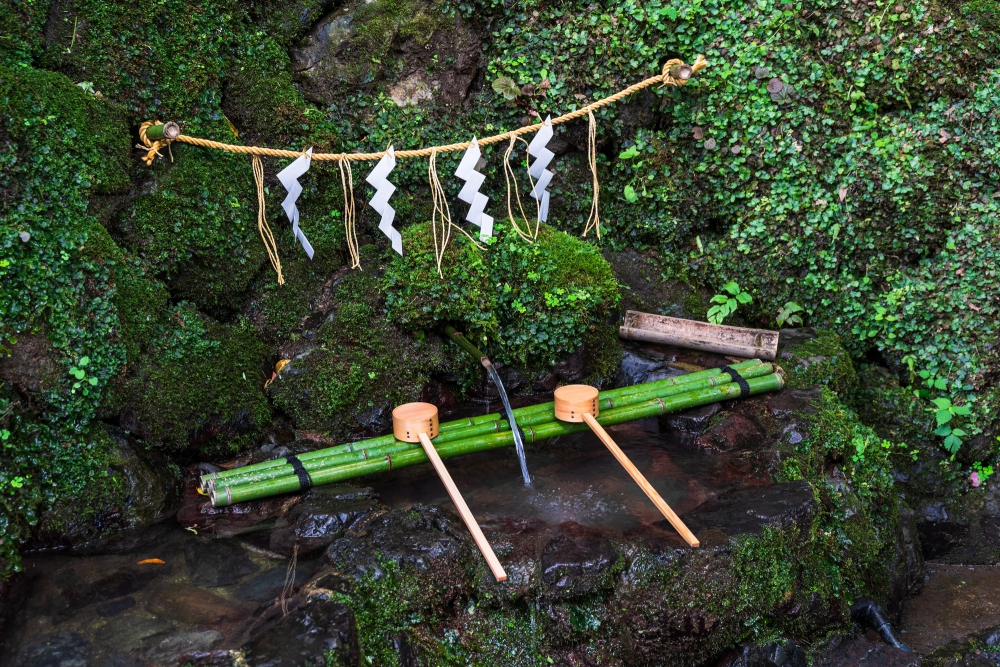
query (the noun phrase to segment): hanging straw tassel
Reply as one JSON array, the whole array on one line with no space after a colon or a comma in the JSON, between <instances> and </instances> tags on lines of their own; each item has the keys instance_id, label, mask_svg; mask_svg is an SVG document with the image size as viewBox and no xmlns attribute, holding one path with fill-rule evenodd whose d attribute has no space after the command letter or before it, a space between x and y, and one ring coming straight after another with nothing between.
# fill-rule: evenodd
<instances>
[{"instance_id":1,"label":"hanging straw tassel","mask_svg":"<svg viewBox=\"0 0 1000 667\"><path fill-rule=\"evenodd\" d=\"M516 180L515 173L510 160L516 141L519 140L527 146L527 142L518 137L512 136L503 160L505 177L507 189L507 204L509 220L516 233L531 244L537 236L538 227L537 223L533 235L530 223L523 209ZM512 211L511 195L512 189L521 215L521 219L525 225L525 230L521 229ZM533 189L534 184L529 173L528 177ZM538 203L536 199L536 224L538 219L537 212Z\"/></svg>"},{"instance_id":2,"label":"hanging straw tassel","mask_svg":"<svg viewBox=\"0 0 1000 667\"><path fill-rule=\"evenodd\" d=\"M347 159L342 157L339 161L339 165L344 195L344 222L346 239L351 260L351 269L361 269L358 240L357 239L355 207L353 187L353 176L350 163Z\"/></svg>"},{"instance_id":3,"label":"hanging straw tassel","mask_svg":"<svg viewBox=\"0 0 1000 667\"><path fill-rule=\"evenodd\" d=\"M428 178L433 200L432 223L432 232L434 240L436 263L439 277L443 278L442 263L445 250L450 240L452 223L447 198L439 179L436 169L436 160L437 150L431 152L428 165ZM439 216L441 226L440 233L438 229L438 222Z\"/></svg>"},{"instance_id":4,"label":"hanging straw tassel","mask_svg":"<svg viewBox=\"0 0 1000 667\"><path fill-rule=\"evenodd\" d=\"M258 229L270 261L277 274L278 284L282 286L285 282L282 275L281 265L275 240L266 218L265 211L264 186L263 180L264 174L262 163L258 156L252 155L252 167L256 185L258 201Z\"/></svg>"},{"instance_id":5,"label":"hanging straw tassel","mask_svg":"<svg viewBox=\"0 0 1000 667\"><path fill-rule=\"evenodd\" d=\"M601 236L599 210L599 184L597 171L596 154L596 121L593 112L589 110L588 115L589 119L588 138L588 161L592 175L592 181L593 197L591 210L583 234L584 237L592 228L596 231L596 235L599 240Z\"/></svg>"}]
</instances>

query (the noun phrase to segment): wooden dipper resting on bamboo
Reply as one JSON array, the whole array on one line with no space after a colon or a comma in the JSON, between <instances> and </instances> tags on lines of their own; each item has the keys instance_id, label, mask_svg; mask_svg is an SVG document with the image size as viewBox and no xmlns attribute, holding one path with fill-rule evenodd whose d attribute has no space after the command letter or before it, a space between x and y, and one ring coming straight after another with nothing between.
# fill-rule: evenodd
<instances>
[{"instance_id":1,"label":"wooden dipper resting on bamboo","mask_svg":"<svg viewBox=\"0 0 1000 667\"><path fill-rule=\"evenodd\" d=\"M431 440L439 434L438 408L430 403L415 402L398 406L393 411L393 431L396 439L406 442L414 443L419 442L442 481L452 500L472 535L497 581L505 581L507 576L498 559L443 463Z\"/></svg>"},{"instance_id":2,"label":"wooden dipper resting on bamboo","mask_svg":"<svg viewBox=\"0 0 1000 667\"><path fill-rule=\"evenodd\" d=\"M568 385L558 388L554 393L554 411L557 419L568 422L585 422L610 451L671 524L691 547L698 547L700 542L630 460L595 418L599 412L599 392L596 388L586 385Z\"/></svg>"}]
</instances>

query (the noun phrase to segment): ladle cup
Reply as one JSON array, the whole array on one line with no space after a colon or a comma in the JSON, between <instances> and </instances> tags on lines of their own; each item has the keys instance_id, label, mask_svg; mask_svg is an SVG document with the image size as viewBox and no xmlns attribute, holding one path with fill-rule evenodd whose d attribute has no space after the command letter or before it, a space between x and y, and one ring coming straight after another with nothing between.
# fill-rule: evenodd
<instances>
[{"instance_id":1,"label":"ladle cup","mask_svg":"<svg viewBox=\"0 0 1000 667\"><path fill-rule=\"evenodd\" d=\"M605 445L681 536L691 547L698 547L701 543L646 479L595 418L599 413L599 393L596 388L586 385L567 385L557 389L554 393L554 409L557 420L569 422L586 422L591 429Z\"/></svg>"},{"instance_id":2,"label":"ladle cup","mask_svg":"<svg viewBox=\"0 0 1000 667\"><path fill-rule=\"evenodd\" d=\"M392 413L394 437L399 440L412 443L420 442L428 458L431 462L479 548L497 581L505 581L507 576L492 548L456 486L430 439L436 437L439 431L438 408L430 403L415 402L401 405L395 408Z\"/></svg>"}]
</instances>

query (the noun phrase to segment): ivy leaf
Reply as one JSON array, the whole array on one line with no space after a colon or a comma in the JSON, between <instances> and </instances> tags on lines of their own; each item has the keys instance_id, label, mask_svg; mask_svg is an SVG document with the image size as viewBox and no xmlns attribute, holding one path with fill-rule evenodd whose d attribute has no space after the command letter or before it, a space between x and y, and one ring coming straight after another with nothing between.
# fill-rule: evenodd
<instances>
[{"instance_id":1,"label":"ivy leaf","mask_svg":"<svg viewBox=\"0 0 1000 667\"><path fill-rule=\"evenodd\" d=\"M90 362L90 360L88 356L83 356L79 361L79 366L82 367L86 367Z\"/></svg>"},{"instance_id":2,"label":"ivy leaf","mask_svg":"<svg viewBox=\"0 0 1000 667\"><path fill-rule=\"evenodd\" d=\"M632 145L624 151L620 153L619 158L622 159L630 159L636 157L640 153L635 145Z\"/></svg>"},{"instance_id":3,"label":"ivy leaf","mask_svg":"<svg viewBox=\"0 0 1000 667\"><path fill-rule=\"evenodd\" d=\"M83 370L74 367L70 369L70 373L79 380L82 380L86 374Z\"/></svg>"},{"instance_id":4,"label":"ivy leaf","mask_svg":"<svg viewBox=\"0 0 1000 667\"><path fill-rule=\"evenodd\" d=\"M631 184L625 186L623 194L627 202L632 203L638 200L638 195Z\"/></svg>"},{"instance_id":5,"label":"ivy leaf","mask_svg":"<svg viewBox=\"0 0 1000 667\"><path fill-rule=\"evenodd\" d=\"M88 378L88 381L91 386L96 386L98 383L98 378L96 377L92 377Z\"/></svg>"},{"instance_id":6,"label":"ivy leaf","mask_svg":"<svg viewBox=\"0 0 1000 667\"><path fill-rule=\"evenodd\" d=\"M737 283L733 281L731 281L725 285L723 289L731 294L736 295L740 293L740 289Z\"/></svg>"},{"instance_id":7,"label":"ivy leaf","mask_svg":"<svg viewBox=\"0 0 1000 667\"><path fill-rule=\"evenodd\" d=\"M517 98L521 90L514 80L506 76L500 76L492 84L494 91L502 95L508 101L512 101Z\"/></svg>"}]
</instances>

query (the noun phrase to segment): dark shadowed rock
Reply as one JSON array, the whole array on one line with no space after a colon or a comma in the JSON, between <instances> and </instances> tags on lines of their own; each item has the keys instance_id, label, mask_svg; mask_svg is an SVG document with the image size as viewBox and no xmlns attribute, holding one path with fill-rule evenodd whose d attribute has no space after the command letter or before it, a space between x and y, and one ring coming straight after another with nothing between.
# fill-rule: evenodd
<instances>
[{"instance_id":1,"label":"dark shadowed rock","mask_svg":"<svg viewBox=\"0 0 1000 667\"><path fill-rule=\"evenodd\" d=\"M89 655L89 646L83 638L75 634L67 632L59 632L42 636L24 648L14 660L11 667L86 667L90 664Z\"/></svg>"},{"instance_id":2,"label":"dark shadowed rock","mask_svg":"<svg viewBox=\"0 0 1000 667\"><path fill-rule=\"evenodd\" d=\"M458 564L472 552L467 529L455 515L441 508L416 505L411 508L391 510L375 518L362 534L348 534L332 543L326 551L325 558L336 569L355 576L373 575L378 578L384 573L380 560L388 560L429 573L433 579L459 583L462 577Z\"/></svg>"},{"instance_id":3,"label":"dark shadowed rock","mask_svg":"<svg viewBox=\"0 0 1000 667\"><path fill-rule=\"evenodd\" d=\"M765 438L764 429L748 417L738 413L734 413L727 416L709 431L701 435L698 439L700 446L726 451L760 448Z\"/></svg>"},{"instance_id":4,"label":"dark shadowed rock","mask_svg":"<svg viewBox=\"0 0 1000 667\"><path fill-rule=\"evenodd\" d=\"M748 489L729 493L696 508L683 517L689 526L697 535L699 530L719 530L731 537L742 534L760 534L764 526L786 528L796 524L802 531L808 529L816 508L810 483L803 481L776 484L762 489Z\"/></svg>"},{"instance_id":5,"label":"dark shadowed rock","mask_svg":"<svg viewBox=\"0 0 1000 667\"><path fill-rule=\"evenodd\" d=\"M215 630L184 632L169 636L159 641L147 652L146 657L155 665L176 665L181 655L188 653L206 651L215 647L222 641L223 635Z\"/></svg>"},{"instance_id":6,"label":"dark shadowed rock","mask_svg":"<svg viewBox=\"0 0 1000 667\"><path fill-rule=\"evenodd\" d=\"M247 575L255 573L259 568L250 559L245 550L235 544L222 540L194 540L184 544L184 555L190 571L190 580L197 585L211 587L226 586L234 584Z\"/></svg>"},{"instance_id":7,"label":"dark shadowed rock","mask_svg":"<svg viewBox=\"0 0 1000 667\"><path fill-rule=\"evenodd\" d=\"M625 349L619 367L618 373L615 379L616 386L629 386L645 382L649 374L666 366L666 361L649 359L631 350Z\"/></svg>"},{"instance_id":8,"label":"dark shadowed rock","mask_svg":"<svg viewBox=\"0 0 1000 667\"><path fill-rule=\"evenodd\" d=\"M615 548L605 536L572 522L560 525L558 532L551 536L541 553L541 570L547 596L554 599L568 598L593 592L602 584L602 575L609 571L619 556Z\"/></svg>"},{"instance_id":9,"label":"dark shadowed rock","mask_svg":"<svg viewBox=\"0 0 1000 667\"><path fill-rule=\"evenodd\" d=\"M344 485L312 488L304 499L276 521L270 540L270 548L276 552L291 555L298 544L298 555L304 555L324 548L347 530L361 530L365 522L384 509L371 489Z\"/></svg>"},{"instance_id":10,"label":"dark shadowed rock","mask_svg":"<svg viewBox=\"0 0 1000 667\"><path fill-rule=\"evenodd\" d=\"M44 334L30 334L28 335L18 335L16 343L10 346L8 354L0 354L0 379L11 382L23 391L38 392L53 388L63 371L58 361L58 353Z\"/></svg>"},{"instance_id":11,"label":"dark shadowed rock","mask_svg":"<svg viewBox=\"0 0 1000 667\"><path fill-rule=\"evenodd\" d=\"M919 667L921 662L918 656L885 644L873 631L865 634L846 636L836 635L814 650L812 667Z\"/></svg>"},{"instance_id":12,"label":"dark shadowed rock","mask_svg":"<svg viewBox=\"0 0 1000 667\"><path fill-rule=\"evenodd\" d=\"M718 403L713 403L666 415L660 420L672 429L688 433L699 434L707 427L712 417L720 411L720 407Z\"/></svg>"},{"instance_id":13,"label":"dark shadowed rock","mask_svg":"<svg viewBox=\"0 0 1000 667\"><path fill-rule=\"evenodd\" d=\"M244 646L247 667L298 667L309 664L331 667L353 667L359 664L360 657L355 619L349 606L333 601L326 593L314 593L304 602L286 616L277 620L258 633L256 637Z\"/></svg>"},{"instance_id":14,"label":"dark shadowed rock","mask_svg":"<svg viewBox=\"0 0 1000 667\"><path fill-rule=\"evenodd\" d=\"M820 400L822 391L819 387L807 390L785 390L770 397L768 401L768 408L773 416L780 419L788 419L796 415L814 414L817 410L815 405Z\"/></svg>"},{"instance_id":15,"label":"dark shadowed rock","mask_svg":"<svg viewBox=\"0 0 1000 667\"><path fill-rule=\"evenodd\" d=\"M772 642L763 646L744 646L742 650L719 662L719 667L806 667L806 653L793 642L789 641L785 644L776 643Z\"/></svg>"}]
</instances>

